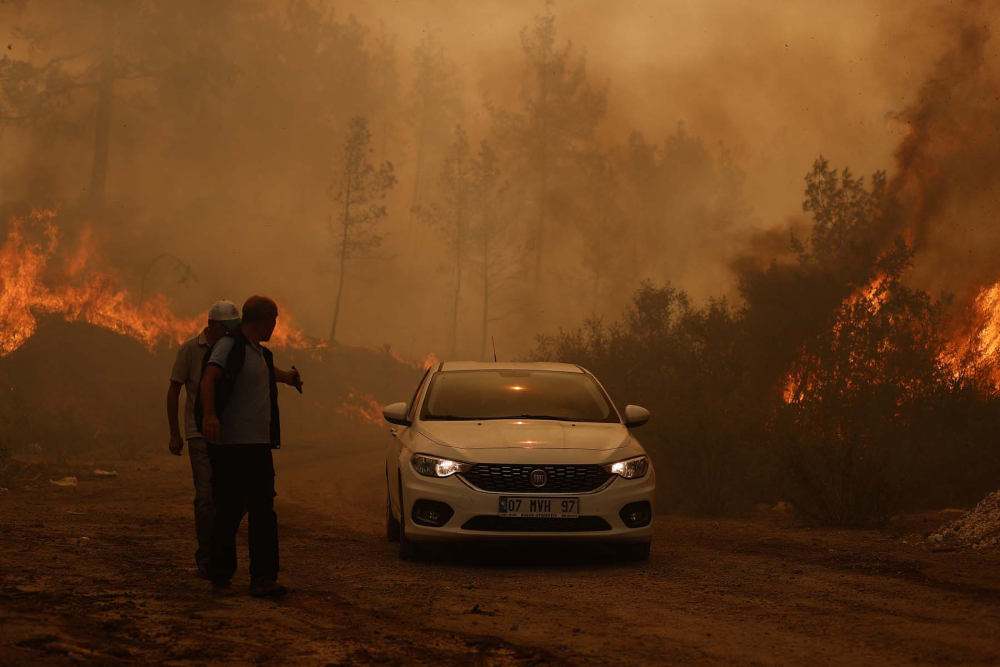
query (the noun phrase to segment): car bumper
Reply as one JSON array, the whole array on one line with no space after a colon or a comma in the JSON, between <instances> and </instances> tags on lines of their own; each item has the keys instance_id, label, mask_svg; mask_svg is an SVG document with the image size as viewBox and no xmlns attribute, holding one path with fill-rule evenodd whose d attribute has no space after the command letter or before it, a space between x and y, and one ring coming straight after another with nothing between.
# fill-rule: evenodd
<instances>
[{"instance_id":1,"label":"car bumper","mask_svg":"<svg viewBox=\"0 0 1000 667\"><path fill-rule=\"evenodd\" d=\"M401 466L406 536L414 541L491 540L550 540L638 542L650 541L653 532L652 521L644 527L628 528L619 514L627 504L647 501L654 512L655 473L651 470L644 478L636 480L614 479L599 491L587 493L545 494L528 492L518 493L501 493L485 492L475 488L456 475L441 479L425 477L418 474L409 465ZM580 531L560 529L556 531L543 529L529 530L475 530L464 527L476 517L490 517L486 520L477 519L480 525L508 527L499 523L518 520L499 516L499 496L525 496L557 499L568 497L580 498L580 517L596 517L606 522L608 529ZM413 520L413 505L422 500L446 503L455 513L443 527L422 526Z\"/></svg>"}]
</instances>

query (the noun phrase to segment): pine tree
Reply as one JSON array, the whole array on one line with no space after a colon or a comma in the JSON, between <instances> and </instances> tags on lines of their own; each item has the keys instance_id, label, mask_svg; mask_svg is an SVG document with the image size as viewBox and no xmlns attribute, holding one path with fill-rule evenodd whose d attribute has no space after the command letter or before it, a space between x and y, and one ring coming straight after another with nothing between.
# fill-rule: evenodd
<instances>
[{"instance_id":1,"label":"pine tree","mask_svg":"<svg viewBox=\"0 0 1000 667\"><path fill-rule=\"evenodd\" d=\"M411 241L414 234L412 212L419 210L426 196L427 184L426 172L431 165L436 164L435 156L436 147L445 145L449 132L461 114L460 86L455 65L448 59L443 46L433 33L428 31L414 52L413 63L416 72L412 89L409 94L408 104L416 138L416 160L414 168L414 180L410 208Z\"/></svg>"},{"instance_id":2,"label":"pine tree","mask_svg":"<svg viewBox=\"0 0 1000 667\"><path fill-rule=\"evenodd\" d=\"M487 344L491 319L491 306L498 288L510 275L510 270L514 263L511 253L512 237L508 232L516 217L512 210L508 186L502 180L498 156L486 140L481 142L477 158L473 163L475 223L472 230L472 237L478 259L476 263L483 282L480 359L487 359Z\"/></svg>"},{"instance_id":3,"label":"pine tree","mask_svg":"<svg viewBox=\"0 0 1000 667\"><path fill-rule=\"evenodd\" d=\"M556 19L549 2L544 14L535 17L533 29L524 28L520 36L526 61L526 74L520 97L523 108L517 112L504 110L489 105L496 135L510 151L521 181L521 186L533 210L533 228L531 232L534 260L532 274L535 290L540 286L546 256L548 228L552 218L550 201L565 179L555 179L557 173L566 174L575 167L577 158L592 147L595 128L604 117L606 106L606 90L592 88L587 80L585 59L574 57L571 42L561 48L557 46Z\"/></svg>"},{"instance_id":4,"label":"pine tree","mask_svg":"<svg viewBox=\"0 0 1000 667\"><path fill-rule=\"evenodd\" d=\"M339 259L339 280L330 335L330 343L335 343L345 282L347 261L358 257L364 251L380 247L382 240L379 227L389 213L385 201L396 182L392 164L384 161L378 168L372 162L371 135L364 117L356 117L351 120L341 160L341 168L331 188L331 198L339 207L336 217L331 220L330 228L337 240L337 252Z\"/></svg>"},{"instance_id":5,"label":"pine tree","mask_svg":"<svg viewBox=\"0 0 1000 667\"><path fill-rule=\"evenodd\" d=\"M441 235L448 251L453 290L450 347L451 358L455 358L458 346L458 319L465 264L470 242L470 225L473 209L475 162L471 155L467 134L461 125L455 127L455 140L445 157L439 178L440 198L426 207L417 207L417 215L426 220L429 226Z\"/></svg>"}]
</instances>

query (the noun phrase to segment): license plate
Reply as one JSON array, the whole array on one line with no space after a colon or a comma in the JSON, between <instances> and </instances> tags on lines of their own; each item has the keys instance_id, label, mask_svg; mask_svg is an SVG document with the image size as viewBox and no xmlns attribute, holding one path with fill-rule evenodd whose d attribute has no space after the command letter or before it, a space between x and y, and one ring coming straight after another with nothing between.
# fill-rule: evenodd
<instances>
[{"instance_id":1,"label":"license plate","mask_svg":"<svg viewBox=\"0 0 1000 667\"><path fill-rule=\"evenodd\" d=\"M579 498L551 497L524 497L502 496L499 499L499 515L503 517L550 518L577 518L579 514Z\"/></svg>"}]
</instances>

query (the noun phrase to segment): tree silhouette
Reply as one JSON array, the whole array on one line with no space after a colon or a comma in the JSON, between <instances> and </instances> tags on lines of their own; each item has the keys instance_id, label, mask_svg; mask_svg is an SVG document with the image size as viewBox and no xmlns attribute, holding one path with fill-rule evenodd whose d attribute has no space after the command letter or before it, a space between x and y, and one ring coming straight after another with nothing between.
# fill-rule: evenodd
<instances>
[{"instance_id":1,"label":"tree silhouette","mask_svg":"<svg viewBox=\"0 0 1000 667\"><path fill-rule=\"evenodd\" d=\"M813 262L819 267L851 271L853 279L868 272L881 248L881 219L888 203L887 177L884 171L873 173L870 188L866 186L864 178L855 178L848 167L842 170L830 169L827 159L821 156L814 163L812 171L806 175L806 198L803 203L803 210L812 214L814 221L808 249L802 246L797 248L804 262Z\"/></svg>"},{"instance_id":2,"label":"tree silhouette","mask_svg":"<svg viewBox=\"0 0 1000 667\"><path fill-rule=\"evenodd\" d=\"M455 140L445 157L439 178L439 198L426 207L418 207L417 214L442 236L448 251L453 288L450 345L450 354L453 359L457 353L458 339L458 320L464 268L471 240L470 229L476 185L475 178L477 170L474 159L470 154L470 148L466 131L461 125L455 127Z\"/></svg>"},{"instance_id":3,"label":"tree silhouette","mask_svg":"<svg viewBox=\"0 0 1000 667\"><path fill-rule=\"evenodd\" d=\"M550 223L553 191L562 187L554 177L557 172L564 175L574 167L576 158L592 146L595 128L605 115L606 93L604 89L593 89L587 81L585 58L574 58L571 42L561 48L557 46L556 18L552 11L552 3L547 3L545 13L536 16L534 27L522 29L521 40L526 62L526 74L520 96L521 111L508 111L489 105L496 136L511 153L520 181L533 210L532 248L534 257L532 273L535 290L540 286L546 254L548 227Z\"/></svg>"},{"instance_id":4,"label":"tree silhouette","mask_svg":"<svg viewBox=\"0 0 1000 667\"><path fill-rule=\"evenodd\" d=\"M581 257L581 268L589 284L589 307L592 314L600 312L601 296L615 275L621 273L623 242L626 238L625 217L621 203L620 184L612 155L595 151L586 157L581 175L582 183L579 197L574 200L573 214L575 231L583 246Z\"/></svg>"},{"instance_id":5,"label":"tree silhouette","mask_svg":"<svg viewBox=\"0 0 1000 667\"><path fill-rule=\"evenodd\" d=\"M481 142L477 158L473 163L474 195L474 209L477 221L470 232L477 249L475 264L483 280L480 358L486 360L488 333L492 315L491 306L498 288L510 276L510 272L515 263L511 253L513 238L509 231L517 216L511 205L508 185L502 181L499 159L489 142L485 140Z\"/></svg>"},{"instance_id":6,"label":"tree silhouette","mask_svg":"<svg viewBox=\"0 0 1000 667\"><path fill-rule=\"evenodd\" d=\"M409 115L416 137L416 159L410 209L411 213L410 228L411 241L414 235L412 212L419 210L427 191L426 175L428 168L434 161L436 147L447 145L449 132L461 114L460 85L455 65L447 57L444 47L433 32L427 31L420 43L414 50L413 61L415 76L408 98Z\"/></svg>"},{"instance_id":7,"label":"tree silhouette","mask_svg":"<svg viewBox=\"0 0 1000 667\"><path fill-rule=\"evenodd\" d=\"M18 28L16 34L31 46L46 46L54 35L58 35L64 50L39 66L4 55L0 62L0 127L11 125L43 126L72 132L94 110L92 163L87 198L91 210L101 210L104 202L112 139L111 132L117 99L124 98L132 104L152 86L170 90L183 77L186 89L200 91L222 82L233 69L217 44L217 36L233 17L224 2L207 8L196 0L150 0L142 2L67 0L46 23L44 30L31 25ZM189 15L197 12L200 20L193 26ZM86 94L86 103L79 99Z\"/></svg>"},{"instance_id":8,"label":"tree silhouette","mask_svg":"<svg viewBox=\"0 0 1000 667\"><path fill-rule=\"evenodd\" d=\"M378 112L378 142L380 160L385 160L390 142L398 143L400 134L399 121L395 114L400 102L401 88L396 62L396 47L397 35L387 35L384 24L376 37L373 58L374 80L374 97Z\"/></svg>"},{"instance_id":9,"label":"tree silhouette","mask_svg":"<svg viewBox=\"0 0 1000 667\"><path fill-rule=\"evenodd\" d=\"M364 118L356 117L351 120L342 155L339 172L335 178L330 190L332 200L340 207L330 223L330 229L337 240L337 254L339 258L339 279L330 334L331 343L335 343L345 282L347 261L358 257L364 251L376 248L381 245L380 223L386 218L388 211L385 201L396 182L391 162L384 162L376 168L372 161L371 135Z\"/></svg>"}]
</instances>

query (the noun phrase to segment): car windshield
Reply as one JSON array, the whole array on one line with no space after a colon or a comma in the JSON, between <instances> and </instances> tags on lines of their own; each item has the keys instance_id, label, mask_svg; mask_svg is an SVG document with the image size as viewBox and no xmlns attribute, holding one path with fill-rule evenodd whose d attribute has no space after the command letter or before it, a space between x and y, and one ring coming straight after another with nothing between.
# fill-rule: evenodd
<instances>
[{"instance_id":1,"label":"car windshield","mask_svg":"<svg viewBox=\"0 0 1000 667\"><path fill-rule=\"evenodd\" d=\"M591 376L583 373L525 370L440 371L433 377L421 410L421 420L546 419L583 422L600 422L619 423L619 418L604 392Z\"/></svg>"}]
</instances>

